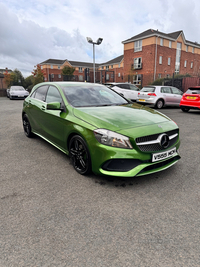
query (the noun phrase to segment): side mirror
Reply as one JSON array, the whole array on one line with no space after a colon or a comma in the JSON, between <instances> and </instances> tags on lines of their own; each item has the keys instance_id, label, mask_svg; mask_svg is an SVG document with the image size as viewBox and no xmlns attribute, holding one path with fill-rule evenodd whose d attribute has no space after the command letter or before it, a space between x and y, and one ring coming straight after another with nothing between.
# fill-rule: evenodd
<instances>
[{"instance_id":1,"label":"side mirror","mask_svg":"<svg viewBox=\"0 0 200 267\"><path fill-rule=\"evenodd\" d=\"M59 102L50 102L52 103L48 103L46 109L49 110L62 110L61 105Z\"/></svg>"}]
</instances>

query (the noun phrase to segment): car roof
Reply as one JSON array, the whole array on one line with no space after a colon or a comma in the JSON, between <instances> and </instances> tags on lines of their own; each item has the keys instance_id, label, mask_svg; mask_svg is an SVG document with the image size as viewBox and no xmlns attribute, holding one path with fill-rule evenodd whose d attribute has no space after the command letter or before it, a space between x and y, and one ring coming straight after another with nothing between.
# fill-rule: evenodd
<instances>
[{"instance_id":1,"label":"car roof","mask_svg":"<svg viewBox=\"0 0 200 267\"><path fill-rule=\"evenodd\" d=\"M192 86L187 89L200 89L200 86Z\"/></svg>"}]
</instances>

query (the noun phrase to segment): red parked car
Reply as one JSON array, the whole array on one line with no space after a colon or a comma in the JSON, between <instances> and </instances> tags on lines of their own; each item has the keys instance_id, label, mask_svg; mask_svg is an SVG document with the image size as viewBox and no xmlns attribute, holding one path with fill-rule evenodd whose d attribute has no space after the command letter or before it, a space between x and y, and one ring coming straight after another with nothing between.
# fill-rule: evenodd
<instances>
[{"instance_id":1,"label":"red parked car","mask_svg":"<svg viewBox=\"0 0 200 267\"><path fill-rule=\"evenodd\" d=\"M180 107L183 112L187 112L191 109L199 109L200 111L200 86L192 86L194 87L189 87L187 91L184 93L180 102Z\"/></svg>"}]
</instances>

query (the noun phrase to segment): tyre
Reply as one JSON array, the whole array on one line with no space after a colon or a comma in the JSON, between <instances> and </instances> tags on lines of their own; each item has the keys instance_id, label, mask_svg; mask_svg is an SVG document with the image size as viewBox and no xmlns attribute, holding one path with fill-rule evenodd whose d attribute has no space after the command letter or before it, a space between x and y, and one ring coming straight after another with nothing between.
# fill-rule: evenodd
<instances>
[{"instance_id":1,"label":"tyre","mask_svg":"<svg viewBox=\"0 0 200 267\"><path fill-rule=\"evenodd\" d=\"M70 158L72 161L74 169L79 173L79 174L84 175L91 173L91 160L89 151L87 147L87 145L83 138L78 135L76 135L72 137L69 143L69 154Z\"/></svg>"},{"instance_id":2,"label":"tyre","mask_svg":"<svg viewBox=\"0 0 200 267\"><path fill-rule=\"evenodd\" d=\"M184 112L188 112L190 109L186 107L181 107L181 110Z\"/></svg>"},{"instance_id":3,"label":"tyre","mask_svg":"<svg viewBox=\"0 0 200 267\"><path fill-rule=\"evenodd\" d=\"M22 118L23 122L23 127L25 135L30 138L31 137L34 135L31 130L31 126L27 115L25 113L23 116L23 120Z\"/></svg>"},{"instance_id":4,"label":"tyre","mask_svg":"<svg viewBox=\"0 0 200 267\"><path fill-rule=\"evenodd\" d=\"M163 108L164 104L163 100L161 99L160 99L156 102L155 107L159 109Z\"/></svg>"}]
</instances>

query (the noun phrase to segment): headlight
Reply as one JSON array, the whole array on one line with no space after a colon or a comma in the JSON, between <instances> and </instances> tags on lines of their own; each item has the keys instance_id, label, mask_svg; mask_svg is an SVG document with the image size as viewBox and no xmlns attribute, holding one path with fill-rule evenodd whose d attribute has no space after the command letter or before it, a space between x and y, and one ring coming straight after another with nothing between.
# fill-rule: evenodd
<instances>
[{"instance_id":1,"label":"headlight","mask_svg":"<svg viewBox=\"0 0 200 267\"><path fill-rule=\"evenodd\" d=\"M96 129L98 130L94 130L94 134L98 142L105 145L110 146L121 148L125 148L132 149L132 146L128 137L122 135L105 129Z\"/></svg>"}]
</instances>

